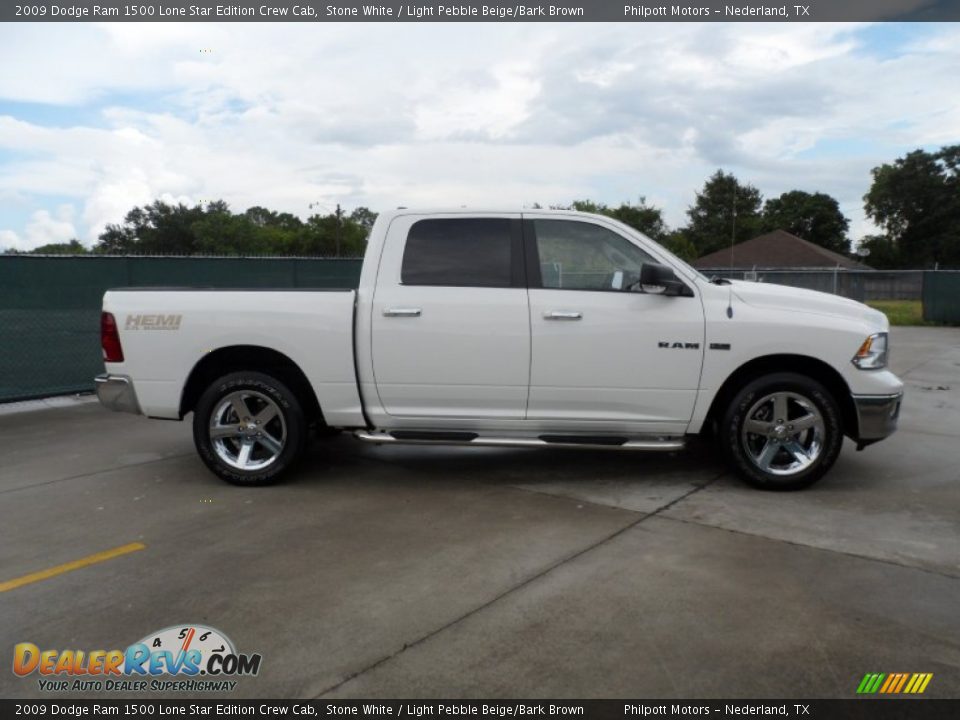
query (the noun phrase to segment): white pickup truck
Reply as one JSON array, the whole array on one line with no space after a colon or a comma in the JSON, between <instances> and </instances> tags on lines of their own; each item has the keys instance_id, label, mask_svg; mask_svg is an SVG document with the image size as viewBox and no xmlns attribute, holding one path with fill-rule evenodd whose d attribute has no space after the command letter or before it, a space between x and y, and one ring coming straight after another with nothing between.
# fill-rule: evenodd
<instances>
[{"instance_id":1,"label":"white pickup truck","mask_svg":"<svg viewBox=\"0 0 960 720\"><path fill-rule=\"evenodd\" d=\"M606 217L566 211L417 211L402 209L381 214L373 226L357 290L146 288L112 289L104 295L101 333L106 373L96 378L99 398L108 408L177 420L192 412L195 444L204 463L221 478L239 485L267 484L278 479L300 456L311 429L350 431L361 441L376 443L427 443L544 448L599 448L627 451L679 451L691 435L708 434L717 440L732 468L749 484L770 489L802 488L821 478L837 459L845 435L861 448L895 431L903 383L887 369L888 321L883 314L856 302L827 294L768 284L708 279L639 232Z\"/></svg>"}]
</instances>

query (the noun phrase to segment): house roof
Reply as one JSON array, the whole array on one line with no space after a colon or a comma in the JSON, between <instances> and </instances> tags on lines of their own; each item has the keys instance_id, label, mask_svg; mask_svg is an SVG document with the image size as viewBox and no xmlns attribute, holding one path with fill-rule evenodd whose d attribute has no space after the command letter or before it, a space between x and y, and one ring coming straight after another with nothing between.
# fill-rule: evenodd
<instances>
[{"instance_id":1,"label":"house roof","mask_svg":"<svg viewBox=\"0 0 960 720\"><path fill-rule=\"evenodd\" d=\"M698 268L722 268L726 267L745 268L789 268L793 267L820 268L869 269L869 266L822 247L783 230L778 229L696 259L692 264Z\"/></svg>"}]
</instances>

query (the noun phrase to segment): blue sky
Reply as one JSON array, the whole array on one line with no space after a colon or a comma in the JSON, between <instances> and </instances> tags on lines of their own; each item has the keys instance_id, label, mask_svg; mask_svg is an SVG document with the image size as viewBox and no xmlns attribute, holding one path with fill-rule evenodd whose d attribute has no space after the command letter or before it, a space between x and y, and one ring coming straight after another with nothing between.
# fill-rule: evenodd
<instances>
[{"instance_id":1,"label":"blue sky","mask_svg":"<svg viewBox=\"0 0 960 720\"><path fill-rule=\"evenodd\" d=\"M108 223L119 222L131 207L158 199L191 203L222 197L238 210L256 203L306 216L311 203L354 207L559 204L583 197L614 204L643 196L664 209L669 224L679 225L703 180L720 167L757 186L767 198L795 188L837 196L857 238L873 229L861 211L872 168L917 147L933 148L960 141L960 28L955 24L482 24L232 25L163 23L6 25L0 29L0 65L22 70L0 74L0 246L25 249L76 237L90 245Z\"/></svg>"}]
</instances>

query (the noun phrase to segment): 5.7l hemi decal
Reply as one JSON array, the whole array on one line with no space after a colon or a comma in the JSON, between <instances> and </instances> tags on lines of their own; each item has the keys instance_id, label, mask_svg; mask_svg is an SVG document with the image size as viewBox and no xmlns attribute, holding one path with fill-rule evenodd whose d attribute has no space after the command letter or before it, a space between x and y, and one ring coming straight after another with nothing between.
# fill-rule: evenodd
<instances>
[{"instance_id":1,"label":"5.7l hemi decal","mask_svg":"<svg viewBox=\"0 0 960 720\"><path fill-rule=\"evenodd\" d=\"M129 330L179 330L182 319L182 315L178 314L127 314L124 329Z\"/></svg>"}]
</instances>

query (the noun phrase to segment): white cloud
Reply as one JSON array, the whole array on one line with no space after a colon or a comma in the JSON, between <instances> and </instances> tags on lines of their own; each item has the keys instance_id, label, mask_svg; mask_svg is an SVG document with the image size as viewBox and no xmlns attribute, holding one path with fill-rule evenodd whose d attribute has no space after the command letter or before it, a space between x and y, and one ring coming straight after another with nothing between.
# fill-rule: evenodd
<instances>
[{"instance_id":1,"label":"white cloud","mask_svg":"<svg viewBox=\"0 0 960 720\"><path fill-rule=\"evenodd\" d=\"M612 86L617 79L633 71L637 67L634 63L618 61L613 61L587 67L575 71L574 76L579 82L590 83L598 86L604 88Z\"/></svg>"},{"instance_id":2,"label":"white cloud","mask_svg":"<svg viewBox=\"0 0 960 720\"><path fill-rule=\"evenodd\" d=\"M239 209L258 204L306 215L309 203L367 206L556 203L584 197L615 203L643 196L664 205L669 223L680 224L696 189L720 165L771 195L795 188L826 191L838 197L856 232L871 230L861 210L871 168L916 146L960 141L960 107L954 90L960 57L960 31L950 25L933 25L897 55L868 52L855 26L823 24L616 24L230 25L155 24L35 25L0 30L0 64L20 63L30 47L56 47L27 72L0 74L0 98L66 106L61 128L30 121L28 114L0 116L0 149L14 154L0 165L0 196L31 197L35 212L22 226L1 229L0 242L26 243L75 231L87 242L134 206L162 198L193 202L223 198ZM67 219L43 206L47 196L73 198L80 212ZM824 141L835 146L828 154L815 150Z\"/></svg>"},{"instance_id":3,"label":"white cloud","mask_svg":"<svg viewBox=\"0 0 960 720\"><path fill-rule=\"evenodd\" d=\"M64 204L57 208L54 214L44 210L35 211L27 222L24 237L11 230L0 230L0 249L30 250L46 244L67 242L77 237L77 233L73 221L75 210L71 204Z\"/></svg>"},{"instance_id":4,"label":"white cloud","mask_svg":"<svg viewBox=\"0 0 960 720\"><path fill-rule=\"evenodd\" d=\"M0 230L0 251L11 249L23 249L21 246L21 240L16 232L9 230Z\"/></svg>"},{"instance_id":5,"label":"white cloud","mask_svg":"<svg viewBox=\"0 0 960 720\"><path fill-rule=\"evenodd\" d=\"M413 115L418 137L428 141L456 137L471 137L498 140L506 137L515 128L530 116L529 104L541 90L530 66L499 64L492 67L489 72L489 82L479 85L452 86L447 92L437 95L432 102L424 103L413 109Z\"/></svg>"},{"instance_id":6,"label":"white cloud","mask_svg":"<svg viewBox=\"0 0 960 720\"><path fill-rule=\"evenodd\" d=\"M73 223L74 209L72 205L66 204L58 207L53 217L49 212L42 210L35 212L26 227L26 242L32 247L50 243L66 242L76 237L77 233Z\"/></svg>"}]
</instances>

